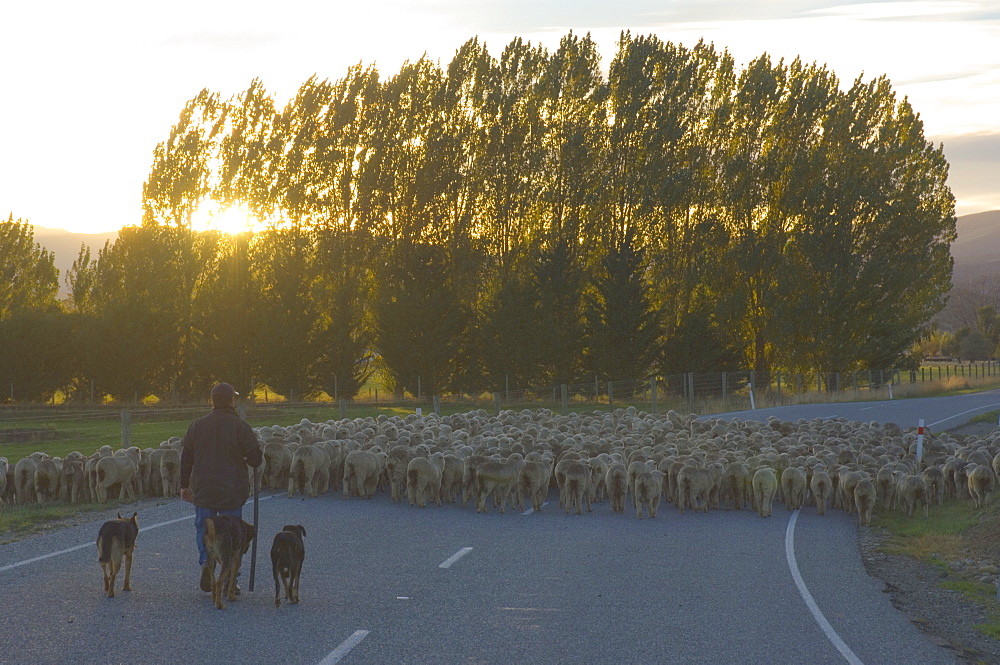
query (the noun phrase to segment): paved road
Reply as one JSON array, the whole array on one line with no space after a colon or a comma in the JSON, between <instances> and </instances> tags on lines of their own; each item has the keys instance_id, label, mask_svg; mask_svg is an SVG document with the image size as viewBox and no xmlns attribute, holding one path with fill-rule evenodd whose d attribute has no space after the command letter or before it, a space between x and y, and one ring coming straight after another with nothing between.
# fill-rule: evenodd
<instances>
[{"instance_id":1,"label":"paved road","mask_svg":"<svg viewBox=\"0 0 1000 665\"><path fill-rule=\"evenodd\" d=\"M842 417L852 421L865 422L873 421L882 423L893 422L903 428L916 427L920 419L925 420L925 425L935 431L951 429L965 423L977 414L1000 408L1000 391L995 390L958 396L867 402L804 404L714 415L718 417L765 421L772 416L791 421L803 418L808 420L816 418Z\"/></svg>"},{"instance_id":2,"label":"paved road","mask_svg":"<svg viewBox=\"0 0 1000 665\"><path fill-rule=\"evenodd\" d=\"M313 500L270 495L260 503L262 537L255 592L248 593L248 573L244 573L242 600L219 612L199 589L191 507L177 500L140 504L140 533L133 572L134 591L105 599L93 542L103 514L91 523L38 535L0 548L0 663L304 663L618 663L954 663L954 653L932 644L892 606L879 581L866 576L855 542L855 521L838 511L821 518L810 508L791 514L779 506L770 520L743 510L680 515L667 503L655 520L613 514L606 503L584 516L558 513L554 492L541 513L478 514L457 506L421 509L391 503L385 494L371 501L345 500L333 492ZM794 418L844 414L855 420L892 420L905 426L919 414L931 425L961 411L997 409L997 393L947 399L772 409L737 416ZM268 556L270 538L286 523L304 523L308 531L301 605L274 608ZM973 413L946 422L957 424Z\"/></svg>"}]
</instances>

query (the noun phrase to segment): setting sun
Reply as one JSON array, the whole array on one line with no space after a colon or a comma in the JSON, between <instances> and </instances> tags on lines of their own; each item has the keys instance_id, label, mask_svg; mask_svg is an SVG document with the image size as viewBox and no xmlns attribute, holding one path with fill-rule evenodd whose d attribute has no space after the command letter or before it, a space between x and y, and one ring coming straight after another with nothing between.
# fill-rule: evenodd
<instances>
[{"instance_id":1,"label":"setting sun","mask_svg":"<svg viewBox=\"0 0 1000 665\"><path fill-rule=\"evenodd\" d=\"M192 219L192 231L217 231L231 235L236 235L247 232L257 232L262 230L266 225L251 213L241 206L220 208L212 203L199 209Z\"/></svg>"}]
</instances>

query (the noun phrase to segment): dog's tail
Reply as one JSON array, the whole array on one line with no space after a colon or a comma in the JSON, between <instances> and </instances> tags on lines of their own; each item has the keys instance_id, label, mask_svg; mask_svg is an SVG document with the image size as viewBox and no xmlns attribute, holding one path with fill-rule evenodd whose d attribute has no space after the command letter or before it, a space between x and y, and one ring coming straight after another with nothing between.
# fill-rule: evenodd
<instances>
[{"instance_id":1,"label":"dog's tail","mask_svg":"<svg viewBox=\"0 0 1000 665\"><path fill-rule=\"evenodd\" d=\"M217 534L215 526L214 519L208 516L205 521L205 531L203 537L203 541L207 547L209 542L213 542L217 539Z\"/></svg>"},{"instance_id":2,"label":"dog's tail","mask_svg":"<svg viewBox=\"0 0 1000 665\"><path fill-rule=\"evenodd\" d=\"M122 557L124 548L123 542L121 534L111 529L102 528L99 534L97 542L100 563L106 563L112 561L120 561Z\"/></svg>"}]
</instances>

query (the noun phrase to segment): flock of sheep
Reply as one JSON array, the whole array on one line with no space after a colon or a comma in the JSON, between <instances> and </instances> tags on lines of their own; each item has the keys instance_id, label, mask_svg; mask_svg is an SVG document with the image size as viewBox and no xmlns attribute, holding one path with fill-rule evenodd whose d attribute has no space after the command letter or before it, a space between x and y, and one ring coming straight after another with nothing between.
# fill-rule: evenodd
<instances>
[{"instance_id":1,"label":"flock of sheep","mask_svg":"<svg viewBox=\"0 0 1000 665\"><path fill-rule=\"evenodd\" d=\"M110 446L103 446L88 457L74 450L63 458L49 456L43 452L34 452L11 465L6 458L0 456L0 504L10 500L21 505L36 502L42 504L52 501L74 503L85 501L104 503L109 494L117 493L119 500L135 500L138 495L171 497L179 495L181 438L174 437L157 448L140 449L135 446L114 451Z\"/></svg>"},{"instance_id":2,"label":"flock of sheep","mask_svg":"<svg viewBox=\"0 0 1000 665\"><path fill-rule=\"evenodd\" d=\"M978 508L987 505L1000 469L1000 431L984 439L945 434L925 436L922 460L916 458L917 435L893 424L859 423L838 419L761 422L713 419L675 413L652 415L631 408L560 416L548 410L503 411L492 417L482 410L447 416L390 416L256 428L265 459L259 475L261 487L314 497L335 488L348 497L370 498L387 489L394 503L406 499L411 506L460 502L486 514L492 506L504 513L509 502L519 510L540 511L551 487L559 488L559 509L580 514L607 499L614 512L623 513L630 497L638 517L655 517L662 498L684 511L751 507L766 518L776 498L790 510L810 505L822 516L830 505L859 516L861 525L870 525L874 506L897 507L909 516L949 497L971 499ZM88 457L73 452L61 460L36 452L11 465L0 457L0 501L105 500L109 492L134 499L137 494L175 496L179 493L180 439L175 436L157 448L112 450L107 445Z\"/></svg>"},{"instance_id":3,"label":"flock of sheep","mask_svg":"<svg viewBox=\"0 0 1000 665\"><path fill-rule=\"evenodd\" d=\"M916 460L917 434L892 424L860 423L837 419L785 422L772 418L765 423L684 416L672 411L660 416L629 409L562 416L547 410L505 411L494 417L480 411L443 417L384 417L315 423L305 420L291 427L264 427L258 431L264 446L264 486L316 496L339 484L344 497L372 497L379 488L387 488L394 502L407 498L411 506L472 501L478 512L488 512L490 503L504 513L508 500L522 512L528 504L539 512L551 486L559 489L559 509L580 514L607 498L613 511L623 513L630 496L638 517L655 517L662 498L675 504L679 511L753 507L763 518L769 516L776 497L790 510L812 504L822 516L829 505L859 516L860 524L869 525L875 504L902 509L909 516L949 497L971 498L979 508L988 503L1000 465L1000 431L985 439L927 434L920 464Z\"/></svg>"}]
</instances>

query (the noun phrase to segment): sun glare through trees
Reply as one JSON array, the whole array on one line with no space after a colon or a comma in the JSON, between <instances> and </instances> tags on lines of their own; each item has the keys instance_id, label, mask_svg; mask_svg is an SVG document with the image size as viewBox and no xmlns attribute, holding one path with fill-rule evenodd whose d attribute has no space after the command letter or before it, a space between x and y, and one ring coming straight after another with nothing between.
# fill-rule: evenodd
<instances>
[{"instance_id":1,"label":"sun glare through trees","mask_svg":"<svg viewBox=\"0 0 1000 665\"><path fill-rule=\"evenodd\" d=\"M204 205L192 216L191 227L193 231L217 231L229 235L237 235L247 232L258 232L266 228L266 224L257 218L241 206L220 207L216 205Z\"/></svg>"}]
</instances>

